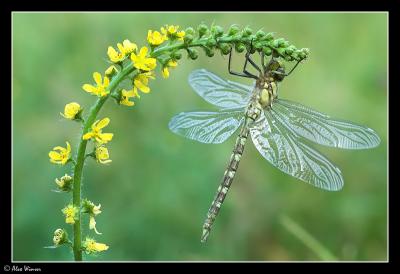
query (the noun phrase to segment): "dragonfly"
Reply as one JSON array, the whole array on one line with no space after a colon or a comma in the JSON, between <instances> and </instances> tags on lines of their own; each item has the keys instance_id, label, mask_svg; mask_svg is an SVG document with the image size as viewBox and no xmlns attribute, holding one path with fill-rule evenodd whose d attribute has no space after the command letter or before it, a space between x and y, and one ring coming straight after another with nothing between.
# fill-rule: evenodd
<instances>
[{"instance_id":1,"label":"dragonfly","mask_svg":"<svg viewBox=\"0 0 400 274\"><path fill-rule=\"evenodd\" d=\"M263 52L261 56L261 69L251 58L248 51L242 72L236 72L231 69L232 50L229 55L228 72L233 75L255 79L255 83L250 86L223 79L216 75L204 69L194 70L189 76L189 83L195 92L208 102L217 107L218 111L200 111L182 112L174 116L170 121L168 126L172 132L189 139L208 144L219 144L224 142L237 131L239 131L229 162L217 191L208 212L203 227L201 242L206 241L235 176L249 135L260 154L274 166L283 172L319 188L330 191L339 191L344 184L340 169L333 164L323 155L307 144L307 140L325 146L346 149L366 149L378 146L380 142L379 136L370 128L352 123L344 120L336 119L296 102L278 98L278 84L295 69L301 60L286 74L284 64L272 53L270 61L266 64ZM258 76L251 73L248 69L249 63L259 72Z\"/></svg>"}]
</instances>

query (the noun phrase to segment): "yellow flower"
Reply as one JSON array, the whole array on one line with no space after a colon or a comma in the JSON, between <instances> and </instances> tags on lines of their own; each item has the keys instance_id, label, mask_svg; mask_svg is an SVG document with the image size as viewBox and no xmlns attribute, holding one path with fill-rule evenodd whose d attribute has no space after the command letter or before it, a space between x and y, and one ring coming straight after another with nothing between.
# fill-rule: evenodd
<instances>
[{"instance_id":1,"label":"yellow flower","mask_svg":"<svg viewBox=\"0 0 400 274\"><path fill-rule=\"evenodd\" d=\"M97 206L92 202L86 199L84 199L82 203L82 212L84 213L88 213L90 216L89 224L89 228L94 230L96 234L102 234L98 232L96 228L96 224L95 217L99 214L101 213L100 207L101 209L101 204L100 204Z\"/></svg>"},{"instance_id":2,"label":"yellow flower","mask_svg":"<svg viewBox=\"0 0 400 274\"><path fill-rule=\"evenodd\" d=\"M109 118L105 118L101 120L98 120L92 124L91 129L93 129L89 132L83 135L83 140L87 140L91 138L95 138L96 141L100 144L104 144L112 140L113 136L113 133L102 133L102 128L106 127L109 124L110 120Z\"/></svg>"},{"instance_id":3,"label":"yellow flower","mask_svg":"<svg viewBox=\"0 0 400 274\"><path fill-rule=\"evenodd\" d=\"M167 37L166 35L162 35L160 32L156 31L149 30L148 33L147 37L147 41L148 41L150 45L156 46L162 44L166 39L167 41Z\"/></svg>"},{"instance_id":4,"label":"yellow flower","mask_svg":"<svg viewBox=\"0 0 400 274\"><path fill-rule=\"evenodd\" d=\"M146 47L142 47L140 50L138 55L137 55L133 52L132 51L131 58L135 68L147 71L153 70L156 66L156 59L154 58L150 58L146 57L148 52L148 48Z\"/></svg>"},{"instance_id":5,"label":"yellow flower","mask_svg":"<svg viewBox=\"0 0 400 274\"><path fill-rule=\"evenodd\" d=\"M102 243L98 243L93 239L87 237L83 243L83 245L82 245L86 253L89 254L101 252L107 250L108 250L109 246L106 246L108 245Z\"/></svg>"},{"instance_id":6,"label":"yellow flower","mask_svg":"<svg viewBox=\"0 0 400 274\"><path fill-rule=\"evenodd\" d=\"M64 113L60 113L61 115L67 119L73 120L73 119L77 118L78 114L79 113L80 113L82 109L78 103L72 102L73 103L66 104L64 109Z\"/></svg>"},{"instance_id":7,"label":"yellow flower","mask_svg":"<svg viewBox=\"0 0 400 274\"><path fill-rule=\"evenodd\" d=\"M97 86L95 86L88 84L84 84L82 87L85 91L91 93L100 97L107 95L109 92L109 91L105 89L108 87L109 83L110 82L108 77L105 76L103 80L101 74L97 72L93 72L93 77L95 81Z\"/></svg>"},{"instance_id":8,"label":"yellow flower","mask_svg":"<svg viewBox=\"0 0 400 274\"><path fill-rule=\"evenodd\" d=\"M62 213L65 215L66 219L66 223L69 224L74 224L77 217L76 215L78 212L79 211L77 207L76 207L71 204L69 204L69 205L62 209Z\"/></svg>"},{"instance_id":9,"label":"yellow flower","mask_svg":"<svg viewBox=\"0 0 400 274\"><path fill-rule=\"evenodd\" d=\"M134 89L128 91L124 89L121 92L121 97L120 104L128 106L133 106L135 102L129 101L129 98L139 97L138 92L137 94L137 89L134 88Z\"/></svg>"},{"instance_id":10,"label":"yellow flower","mask_svg":"<svg viewBox=\"0 0 400 274\"><path fill-rule=\"evenodd\" d=\"M168 68L170 67L173 68L177 66L177 61L173 60L170 60L167 64L162 70L162 75L164 78L168 78L169 76L169 72Z\"/></svg>"},{"instance_id":11,"label":"yellow flower","mask_svg":"<svg viewBox=\"0 0 400 274\"><path fill-rule=\"evenodd\" d=\"M111 76L117 73L118 73L118 69L113 65L110 66L106 69L105 74L107 76Z\"/></svg>"},{"instance_id":12,"label":"yellow flower","mask_svg":"<svg viewBox=\"0 0 400 274\"><path fill-rule=\"evenodd\" d=\"M180 26L176 26L170 25L172 26L166 25L164 29L164 27L161 28L161 32L165 35L169 37L176 38L179 40L183 41L183 37L185 36L185 31L178 31L179 27Z\"/></svg>"},{"instance_id":13,"label":"yellow flower","mask_svg":"<svg viewBox=\"0 0 400 274\"><path fill-rule=\"evenodd\" d=\"M138 93L137 92L137 88L138 89L145 93L149 93L150 92L150 88L148 86L149 79L155 79L154 74L151 72L146 72L144 73L138 74L134 79L134 92Z\"/></svg>"},{"instance_id":14,"label":"yellow flower","mask_svg":"<svg viewBox=\"0 0 400 274\"><path fill-rule=\"evenodd\" d=\"M137 45L133 43L132 44L129 40L125 40L124 39L123 44L119 43L117 45L119 52L112 47L110 45L108 48L107 53L110 59L113 63L117 63L123 61L127 55L128 55L137 49Z\"/></svg>"},{"instance_id":15,"label":"yellow flower","mask_svg":"<svg viewBox=\"0 0 400 274\"><path fill-rule=\"evenodd\" d=\"M102 146L98 146L95 151L96 159L99 163L106 164L112 162L112 160L109 160L109 156L108 149L106 147Z\"/></svg>"},{"instance_id":16,"label":"yellow flower","mask_svg":"<svg viewBox=\"0 0 400 274\"><path fill-rule=\"evenodd\" d=\"M126 55L130 54L131 53L137 49L137 45L134 43L133 43L126 39L126 40L123 41L123 43L122 52ZM119 45L119 49L121 50L121 48Z\"/></svg>"},{"instance_id":17,"label":"yellow flower","mask_svg":"<svg viewBox=\"0 0 400 274\"><path fill-rule=\"evenodd\" d=\"M57 164L65 165L69 159L70 157L71 151L71 147L68 141L67 143L66 141L67 147L65 148L58 146L54 147L52 152L51 150L49 153L50 162Z\"/></svg>"},{"instance_id":18,"label":"yellow flower","mask_svg":"<svg viewBox=\"0 0 400 274\"><path fill-rule=\"evenodd\" d=\"M183 41L183 39L185 35L185 31L179 31L179 33L178 31L176 35L178 38L178 40Z\"/></svg>"}]
</instances>

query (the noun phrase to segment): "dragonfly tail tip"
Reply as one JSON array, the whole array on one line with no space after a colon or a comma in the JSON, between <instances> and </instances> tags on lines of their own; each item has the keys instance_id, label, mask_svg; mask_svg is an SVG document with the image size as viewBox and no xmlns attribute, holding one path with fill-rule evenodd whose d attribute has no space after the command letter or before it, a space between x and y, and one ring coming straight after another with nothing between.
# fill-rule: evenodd
<instances>
[{"instance_id":1,"label":"dragonfly tail tip","mask_svg":"<svg viewBox=\"0 0 400 274\"><path fill-rule=\"evenodd\" d=\"M204 243L206 242L210 232L208 231L210 230L204 229L203 230L202 236L201 238L201 242Z\"/></svg>"}]
</instances>

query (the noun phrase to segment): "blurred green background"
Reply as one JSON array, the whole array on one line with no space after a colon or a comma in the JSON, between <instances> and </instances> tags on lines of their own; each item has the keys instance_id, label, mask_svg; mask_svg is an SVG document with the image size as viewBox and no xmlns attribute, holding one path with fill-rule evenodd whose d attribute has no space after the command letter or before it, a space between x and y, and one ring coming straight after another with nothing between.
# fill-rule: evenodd
<instances>
[{"instance_id":1,"label":"blurred green background","mask_svg":"<svg viewBox=\"0 0 400 274\"><path fill-rule=\"evenodd\" d=\"M231 153L235 137L220 145L205 145L182 138L170 132L167 126L171 117L181 111L212 108L190 89L187 78L191 70L205 68L225 78L249 84L249 80L231 76L227 72L227 57L219 54L207 59L202 51L197 61L183 58L168 80L163 80L158 71L157 79L151 82L152 93L142 96L134 108L120 107L109 99L98 117L110 116L111 122L106 131L116 133L109 147L112 164L107 167L88 160L85 167L83 188L84 196L102 205L103 213L97 217L97 228L104 235L89 234L110 247L108 251L86 260L185 260L321 260L321 255L304 244L304 236L291 232L281 219L285 215L306 231L339 260L387 260L387 13L114 13L15 13L13 17L13 260L72 260L72 253L64 247L53 250L42 248L52 244L52 235L55 228L64 227L71 233L71 227L65 224L60 210L70 201L71 196L50 191L55 188L54 179L69 172L69 168L50 164L47 153L56 145L63 145L69 140L75 154L81 127L76 123L64 120L59 114L67 103L75 101L88 109L96 99L81 89L82 84L91 82L93 70L103 72L107 66L106 48L127 38L144 46L148 29L156 29L165 24L177 24L184 27L216 23L227 29L233 23L276 33L276 37L284 37L297 46L311 48L310 57L280 86L280 97L299 102L336 117L353 121L374 128L382 139L381 145L376 149L356 151L334 149L315 146L342 170L346 186L339 192L328 192L318 189L284 174L269 164L248 141L237 175L207 243L200 244L202 225ZM238 67L243 61L243 55L234 55L234 65Z\"/></svg>"}]
</instances>

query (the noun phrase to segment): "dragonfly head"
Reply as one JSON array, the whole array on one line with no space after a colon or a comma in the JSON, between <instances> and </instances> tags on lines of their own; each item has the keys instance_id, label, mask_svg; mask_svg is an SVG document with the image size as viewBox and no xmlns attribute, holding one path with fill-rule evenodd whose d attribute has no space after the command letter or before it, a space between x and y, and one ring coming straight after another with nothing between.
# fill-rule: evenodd
<instances>
[{"instance_id":1,"label":"dragonfly head","mask_svg":"<svg viewBox=\"0 0 400 274\"><path fill-rule=\"evenodd\" d=\"M268 66L267 69L267 73L269 73L274 79L275 80L279 82L283 80L286 75L285 68L285 67L282 61L280 60L272 60Z\"/></svg>"}]
</instances>

